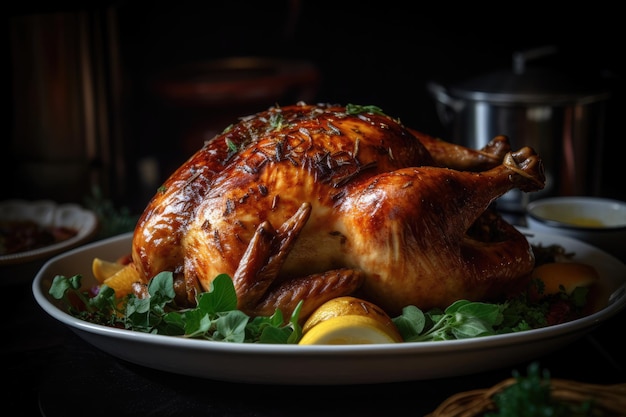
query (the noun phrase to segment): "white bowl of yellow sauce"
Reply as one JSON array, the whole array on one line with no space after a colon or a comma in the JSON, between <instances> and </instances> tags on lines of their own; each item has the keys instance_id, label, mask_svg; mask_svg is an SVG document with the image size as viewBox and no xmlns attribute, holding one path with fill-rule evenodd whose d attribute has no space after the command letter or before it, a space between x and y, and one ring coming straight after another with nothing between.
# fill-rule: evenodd
<instances>
[{"instance_id":1,"label":"white bowl of yellow sauce","mask_svg":"<svg viewBox=\"0 0 626 417\"><path fill-rule=\"evenodd\" d=\"M528 229L555 235L562 235L583 241L599 248L619 258L626 262L626 202L618 200L597 197L579 196L562 196L539 199L528 204L526 210L526 221Z\"/></svg>"}]
</instances>

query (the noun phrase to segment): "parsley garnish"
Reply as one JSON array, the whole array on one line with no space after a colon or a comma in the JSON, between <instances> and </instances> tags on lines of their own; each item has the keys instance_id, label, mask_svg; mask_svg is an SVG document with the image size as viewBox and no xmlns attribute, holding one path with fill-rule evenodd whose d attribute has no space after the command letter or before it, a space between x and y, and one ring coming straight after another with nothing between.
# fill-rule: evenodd
<instances>
[{"instance_id":1,"label":"parsley garnish","mask_svg":"<svg viewBox=\"0 0 626 417\"><path fill-rule=\"evenodd\" d=\"M172 272L161 272L149 281L148 288L149 297L139 298L132 294L120 300L115 297L115 292L106 285L101 286L96 296L90 297L87 292L81 290L81 275L76 275L69 278L59 275L55 277L49 292L55 299L64 300L68 306L68 312L78 318L99 324L142 332L228 342L245 343L297 343L301 336L301 328L298 323L298 318L301 307L300 303L286 324L280 309L268 317L259 316L252 319L237 308L236 292L229 276L223 274L216 277L212 283L209 291L199 294L196 308L182 309L177 308L174 301L173 276Z\"/></svg>"},{"instance_id":2,"label":"parsley garnish","mask_svg":"<svg viewBox=\"0 0 626 417\"><path fill-rule=\"evenodd\" d=\"M425 312L414 306L408 306L404 308L401 315L393 319L405 341L409 342L426 341L439 341L484 336L495 333L493 326L501 323L503 319L502 305L477 302L472 302L465 300L458 300L443 311L436 309Z\"/></svg>"},{"instance_id":3,"label":"parsley garnish","mask_svg":"<svg viewBox=\"0 0 626 417\"><path fill-rule=\"evenodd\" d=\"M563 289L559 294L546 297L538 301L530 301L526 294L498 303L474 302L466 300L458 300L444 310L434 309L425 312L414 306L408 306L403 309L401 315L392 319L406 342L426 341L437 341L469 338L517 332L550 326L549 318L553 304L562 301L573 308L569 316L554 318L558 322L567 321L569 317L575 317L580 314L587 301L588 288L581 287L576 289L568 296Z\"/></svg>"}]
</instances>

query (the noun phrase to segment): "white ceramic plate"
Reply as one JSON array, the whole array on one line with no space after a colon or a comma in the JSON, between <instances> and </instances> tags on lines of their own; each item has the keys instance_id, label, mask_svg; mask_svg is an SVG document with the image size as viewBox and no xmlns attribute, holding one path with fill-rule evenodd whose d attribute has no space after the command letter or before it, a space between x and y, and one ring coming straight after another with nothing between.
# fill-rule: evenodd
<instances>
[{"instance_id":1,"label":"white ceramic plate","mask_svg":"<svg viewBox=\"0 0 626 417\"><path fill-rule=\"evenodd\" d=\"M429 379L464 375L513 365L559 349L577 339L622 309L626 304L626 266L619 260L595 248L576 240L536 233L528 238L532 243L559 244L576 254L575 259L595 266L599 272L607 303L606 307L590 316L560 325L518 333L462 340L432 342L366 345L317 346L244 344L208 341L142 333L96 325L75 318L62 311L48 294L49 284L56 274L71 276L81 272L85 284L95 283L91 278L91 264L94 257L113 260L130 252L132 233L122 235L81 247L49 260L38 273L33 283L33 292L37 302L48 314L65 324L86 341L117 358L151 368L174 373L225 381L264 384L328 385L378 383Z\"/></svg>"},{"instance_id":2,"label":"white ceramic plate","mask_svg":"<svg viewBox=\"0 0 626 417\"><path fill-rule=\"evenodd\" d=\"M40 259L49 258L63 251L77 246L91 238L95 234L97 227L97 217L92 211L84 209L77 204L57 204L50 200L31 201L17 200L0 201L0 221L33 221L44 227L65 227L75 230L77 234L68 239L36 249L8 254L0 255L0 266L29 262Z\"/></svg>"}]
</instances>

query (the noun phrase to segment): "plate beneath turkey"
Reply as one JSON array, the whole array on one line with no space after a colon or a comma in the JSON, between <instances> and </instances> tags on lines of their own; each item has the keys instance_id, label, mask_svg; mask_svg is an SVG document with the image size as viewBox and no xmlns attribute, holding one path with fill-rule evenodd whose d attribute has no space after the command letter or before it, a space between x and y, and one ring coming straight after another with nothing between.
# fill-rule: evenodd
<instances>
[{"instance_id":1,"label":"plate beneath turkey","mask_svg":"<svg viewBox=\"0 0 626 417\"><path fill-rule=\"evenodd\" d=\"M36 275L32 288L36 301L51 316L66 325L85 341L119 359L162 371L216 380L263 384L335 385L380 383L430 379L465 375L514 365L557 350L586 334L626 306L626 265L615 257L585 243L568 238L537 233L521 228L531 243L545 245L557 244L575 254L574 259L594 266L599 273L606 306L589 316L559 325L516 333L460 340L368 345L284 345L227 343L143 333L97 325L76 318L64 312L58 304L48 293L51 281L57 275L72 276L78 273L83 274L83 284L88 285L95 284L91 277L91 265L94 258L115 259L130 252L132 233L128 233L77 248L49 260Z\"/></svg>"}]
</instances>

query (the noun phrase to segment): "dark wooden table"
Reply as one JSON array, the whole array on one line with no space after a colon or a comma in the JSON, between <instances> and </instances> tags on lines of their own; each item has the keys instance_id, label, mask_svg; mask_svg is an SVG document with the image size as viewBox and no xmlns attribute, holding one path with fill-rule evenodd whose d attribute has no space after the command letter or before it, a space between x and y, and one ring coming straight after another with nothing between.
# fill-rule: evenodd
<instances>
[{"instance_id":1,"label":"dark wooden table","mask_svg":"<svg viewBox=\"0 0 626 417\"><path fill-rule=\"evenodd\" d=\"M40 415L50 417L91 416L210 416L233 417L326 416L359 417L389 415L418 417L431 412L448 397L459 392L490 387L511 376L514 368L525 374L530 361L477 374L435 380L369 385L325 386L292 386L240 384L176 375L135 365L113 357L85 342L66 327L49 316L38 306L32 295L30 278L2 287L4 298L4 335L1 349L3 384L3 406L22 411L21 415ZM552 377L599 384L626 383L626 343L622 334L626 329L626 309L618 314L602 324L587 335L564 348L535 359L543 369L549 370Z\"/></svg>"}]
</instances>

